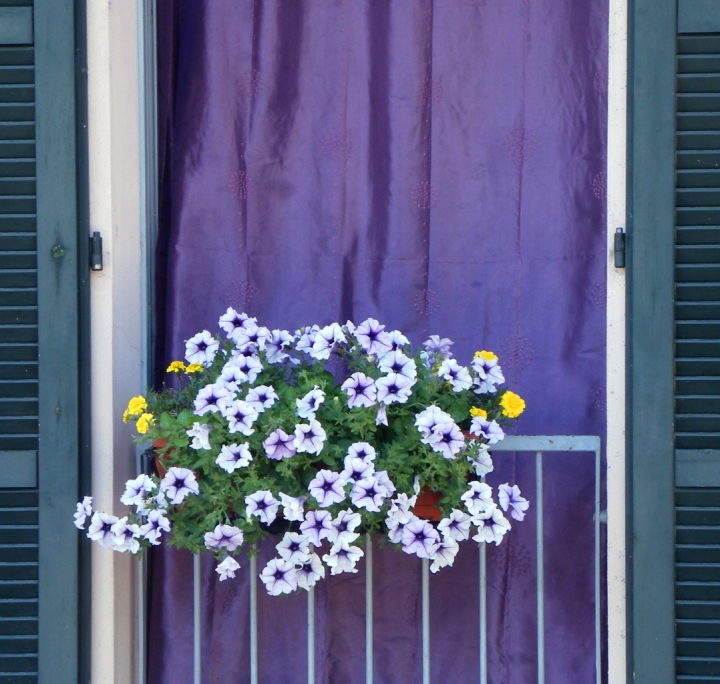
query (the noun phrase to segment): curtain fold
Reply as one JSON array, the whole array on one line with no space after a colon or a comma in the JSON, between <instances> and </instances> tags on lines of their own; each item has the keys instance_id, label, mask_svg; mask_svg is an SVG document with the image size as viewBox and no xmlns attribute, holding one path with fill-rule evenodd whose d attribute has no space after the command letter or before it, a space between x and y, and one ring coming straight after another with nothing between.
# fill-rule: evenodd
<instances>
[{"instance_id":1,"label":"curtain fold","mask_svg":"<svg viewBox=\"0 0 720 684\"><path fill-rule=\"evenodd\" d=\"M497 352L510 387L525 397L528 406L515 431L520 434L605 434L605 170L606 166L607 0L343 0L158 0L159 119L161 224L158 257L158 368L183 355L184 341L200 329L217 330L217 319L229 305L248 312L272 329L375 317L407 333L415 346L433 332L455 340L454 353L465 364L479 348ZM556 454L545 457L545 588L547 681L571 684L594 681L593 504L594 467L591 455ZM492 684L536 682L534 454L498 455L488 483L516 482L531 501L529 516L497 547L488 548L489 671ZM375 552L375 681L387 684L421 682L420 561L388 549ZM431 577L431 681L462 684L479 682L478 549L466 541L454 566ZM192 682L191 560L180 552L162 548L154 553L149 645L149 682L161 684ZM364 563L358 573L325 579L317 588L317 681L329 684L364 683ZM234 579L219 584L211 561L203 563L203 682L249 682L248 561ZM259 598L260 682L272 684L306 682L306 595ZM260 564L270 558L277 540L267 539L260 551Z\"/></svg>"}]
</instances>

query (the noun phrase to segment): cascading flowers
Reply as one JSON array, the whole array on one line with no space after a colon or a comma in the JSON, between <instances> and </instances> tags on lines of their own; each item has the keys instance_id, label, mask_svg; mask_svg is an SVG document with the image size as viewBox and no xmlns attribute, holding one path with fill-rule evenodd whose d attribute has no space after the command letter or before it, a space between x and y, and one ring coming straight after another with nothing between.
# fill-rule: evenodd
<instances>
[{"instance_id":1,"label":"cascading flowers","mask_svg":"<svg viewBox=\"0 0 720 684\"><path fill-rule=\"evenodd\" d=\"M479 543L500 543L512 525L505 514L521 522L529 505L516 486L501 484L495 494L483 477L494 468L488 449L504 437L503 426L523 413L525 401L502 386L505 381L497 355L485 350L476 353L469 367L462 366L451 354L452 341L433 334L414 355L407 337L370 318L355 326L352 322L302 328L294 333L259 326L256 319L230 309L218 320L225 338L203 331L187 341L185 361L173 361L166 370L181 379L178 385L131 399L122 420L134 422L141 442L153 441L162 466L160 475L143 474L128 482L120 503L133 509L121 518L93 509L90 496L78 504L74 524L102 547L137 554L169 535L169 543L196 552L206 551L217 557L220 580L232 578L240 567L235 557L245 545L254 554L257 542L271 532L281 535L276 554L259 576L272 596L311 587L327 573L353 572L364 553L361 533L382 534L403 551L431 561L432 572L453 564L461 542L471 538ZM435 525L412 512L422 489L440 492L441 521ZM339 384L326 364L333 362L348 373Z\"/></svg>"}]
</instances>

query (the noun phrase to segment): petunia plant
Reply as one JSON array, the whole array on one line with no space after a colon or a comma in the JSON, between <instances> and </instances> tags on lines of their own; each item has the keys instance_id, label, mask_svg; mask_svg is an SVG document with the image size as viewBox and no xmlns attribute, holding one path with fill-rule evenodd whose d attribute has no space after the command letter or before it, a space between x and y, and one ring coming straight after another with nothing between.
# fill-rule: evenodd
<instances>
[{"instance_id":1,"label":"petunia plant","mask_svg":"<svg viewBox=\"0 0 720 684\"><path fill-rule=\"evenodd\" d=\"M90 537L103 547L137 554L167 538L171 545L216 556L221 580L233 577L240 566L235 558L243 547L254 554L258 541L269 534L280 535L277 553L259 575L272 595L310 588L327 573L354 572L363 553L361 533L381 534L405 553L432 560L431 571L452 565L462 540L499 544L511 526L506 514L521 522L529 505L516 486L500 485L496 495L483 477L494 468L488 448L505 437L503 427L523 413L525 401L503 386L505 381L496 354L479 350L466 368L451 355L452 341L433 334L415 354L407 338L370 318L356 326L351 322L303 328L293 333L259 326L256 319L230 309L218 321L224 336L203 331L187 341L185 361L173 361L168 368L176 383L131 399L122 419L135 424L138 442L154 444L157 470L128 481L120 502L132 509L121 518L93 509L90 496L79 502L74 523ZM434 523L415 512L418 496L439 492L440 521Z\"/></svg>"}]
</instances>

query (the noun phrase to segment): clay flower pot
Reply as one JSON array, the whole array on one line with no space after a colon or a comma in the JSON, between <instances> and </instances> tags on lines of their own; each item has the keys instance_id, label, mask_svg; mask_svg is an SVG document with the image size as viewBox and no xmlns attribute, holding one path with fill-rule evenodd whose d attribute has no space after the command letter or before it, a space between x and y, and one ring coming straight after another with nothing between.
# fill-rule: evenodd
<instances>
[{"instance_id":1,"label":"clay flower pot","mask_svg":"<svg viewBox=\"0 0 720 684\"><path fill-rule=\"evenodd\" d=\"M417 517L434 522L439 522L442 518L442 511L436 506L443 496L441 492L434 492L425 486L421 490L418 496L413 512Z\"/></svg>"},{"instance_id":2,"label":"clay flower pot","mask_svg":"<svg viewBox=\"0 0 720 684\"><path fill-rule=\"evenodd\" d=\"M153 446L155 450L154 462L156 470L160 478L164 477L167 471L162 461L169 461L169 453L161 453L161 451L166 445L169 439L165 438L153 440Z\"/></svg>"}]
</instances>

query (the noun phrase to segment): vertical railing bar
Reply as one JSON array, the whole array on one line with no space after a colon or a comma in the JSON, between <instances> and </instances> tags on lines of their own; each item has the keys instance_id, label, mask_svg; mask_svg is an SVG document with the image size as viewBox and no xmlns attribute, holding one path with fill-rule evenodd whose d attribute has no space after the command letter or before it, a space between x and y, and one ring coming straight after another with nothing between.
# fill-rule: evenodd
<instances>
[{"instance_id":1,"label":"vertical railing bar","mask_svg":"<svg viewBox=\"0 0 720 684\"><path fill-rule=\"evenodd\" d=\"M543 531L544 527L543 494L543 473L542 452L536 452L536 508L537 528L536 532L537 538L537 638L538 660L538 684L545 684L545 657L544 612L544 544Z\"/></svg>"},{"instance_id":2,"label":"vertical railing bar","mask_svg":"<svg viewBox=\"0 0 720 684\"><path fill-rule=\"evenodd\" d=\"M201 684L201 572L200 553L194 555L193 560L193 655L193 680L194 684Z\"/></svg>"},{"instance_id":3,"label":"vertical railing bar","mask_svg":"<svg viewBox=\"0 0 720 684\"><path fill-rule=\"evenodd\" d=\"M487 596L486 573L486 544L482 542L479 546L479 571L480 621L480 684L487 684Z\"/></svg>"},{"instance_id":4,"label":"vertical railing bar","mask_svg":"<svg viewBox=\"0 0 720 684\"><path fill-rule=\"evenodd\" d=\"M308 640L308 649L307 653L308 663L308 684L315 684L315 606L314 587L308 588L308 616L307 620Z\"/></svg>"},{"instance_id":5,"label":"vertical railing bar","mask_svg":"<svg viewBox=\"0 0 720 684\"><path fill-rule=\"evenodd\" d=\"M146 610L145 604L146 590L146 570L147 556L144 554L138 558L138 628L137 634L138 648L138 684L145 684L146 678L146 668L145 664L146 656L145 640Z\"/></svg>"},{"instance_id":6,"label":"vertical railing bar","mask_svg":"<svg viewBox=\"0 0 720 684\"><path fill-rule=\"evenodd\" d=\"M430 620L429 581L429 560L426 558L422 560L422 648L423 684L430 684Z\"/></svg>"},{"instance_id":7,"label":"vertical railing bar","mask_svg":"<svg viewBox=\"0 0 720 684\"><path fill-rule=\"evenodd\" d=\"M596 684L602 684L601 646L601 580L600 553L601 549L600 540L601 480L601 451L599 447L595 454L595 627L596 665Z\"/></svg>"},{"instance_id":8,"label":"vertical railing bar","mask_svg":"<svg viewBox=\"0 0 720 684\"><path fill-rule=\"evenodd\" d=\"M257 684L258 680L258 652L257 627L257 556L253 554L250 558L250 671L250 676L251 684Z\"/></svg>"},{"instance_id":9,"label":"vertical railing bar","mask_svg":"<svg viewBox=\"0 0 720 684\"><path fill-rule=\"evenodd\" d=\"M373 684L373 667L374 659L373 638L374 640L373 625L374 618L373 611L373 556L372 539L370 534L366 534L366 546L365 550L366 560L366 578L365 593L366 609L365 632L365 656L366 684Z\"/></svg>"}]
</instances>

